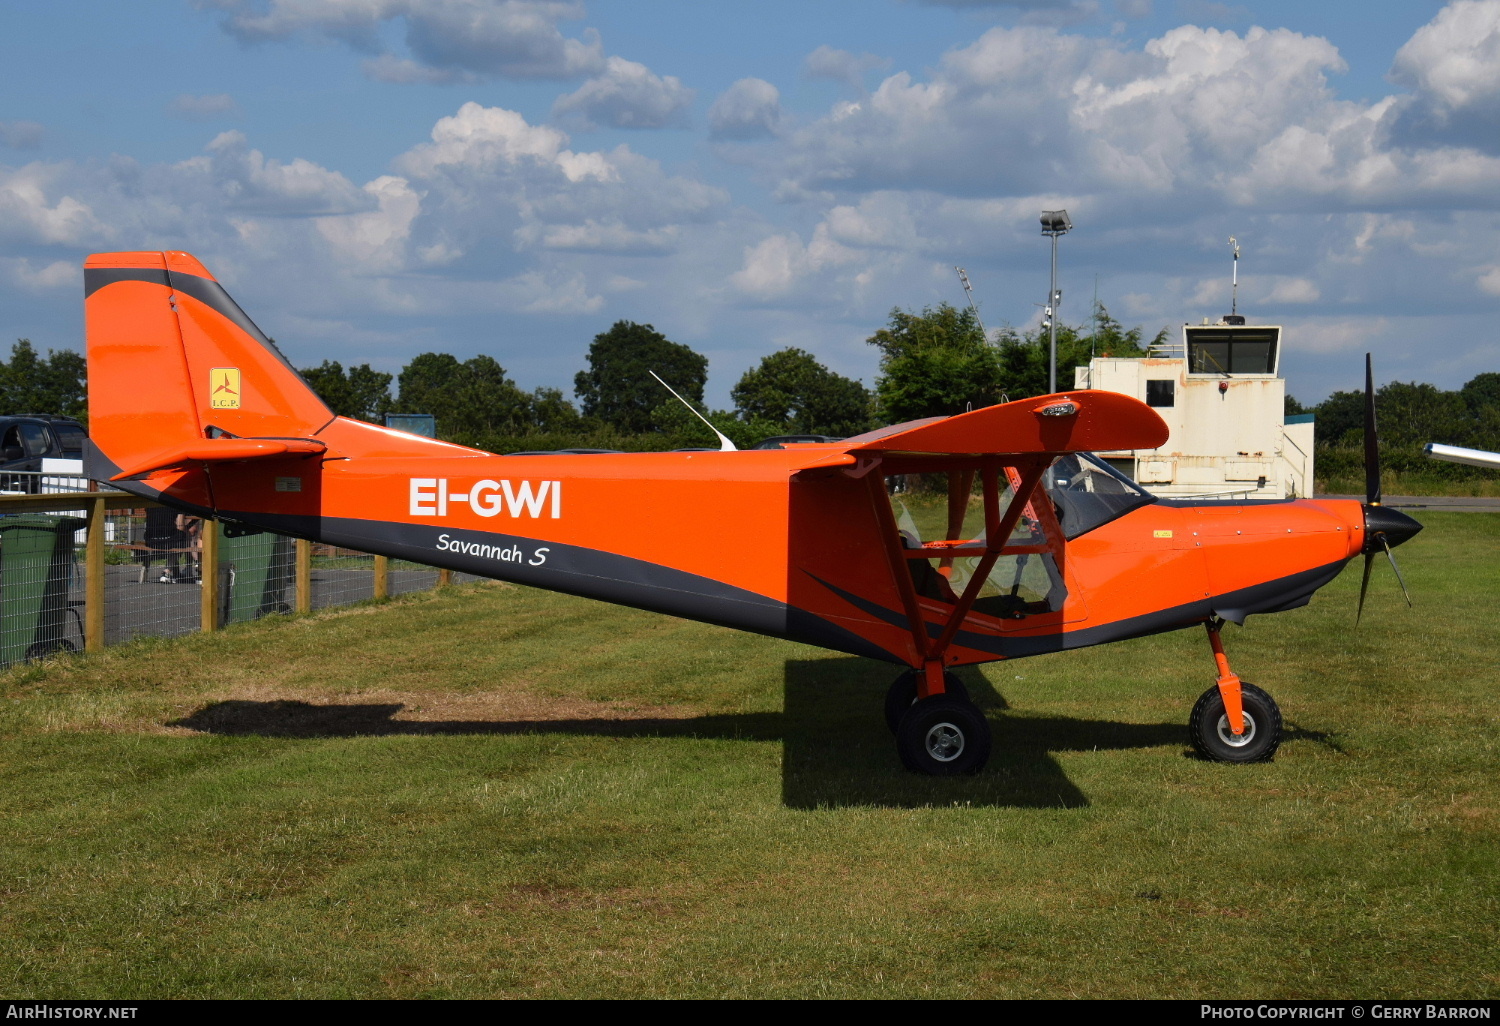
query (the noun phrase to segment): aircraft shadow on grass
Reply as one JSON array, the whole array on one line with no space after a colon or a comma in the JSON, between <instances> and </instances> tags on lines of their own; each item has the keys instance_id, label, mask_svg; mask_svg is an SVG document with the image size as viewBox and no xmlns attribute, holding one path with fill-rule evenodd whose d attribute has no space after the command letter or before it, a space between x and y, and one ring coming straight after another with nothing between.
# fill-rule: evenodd
<instances>
[{"instance_id":1,"label":"aircraft shadow on grass","mask_svg":"<svg viewBox=\"0 0 1500 1026\"><path fill-rule=\"evenodd\" d=\"M1006 699L972 667L958 671L974 701L989 717L994 737L994 750L986 771L975 777L935 778L906 773L894 754L882 714L883 689L893 675L890 667L857 657L786 661L783 712L720 714L681 718L422 721L396 719L401 703L320 705L291 700L216 702L169 724L211 734L289 738L314 738L401 735L560 734L618 737L686 737L783 742L782 799L787 807L808 809L851 806L918 807L968 805L1074 809L1089 805L1087 797L1069 780L1052 753L1070 751L1099 751L1178 746L1191 757L1183 722L1140 724L1061 717L1010 717ZM1328 742L1326 736L1289 727L1284 738Z\"/></svg>"}]
</instances>

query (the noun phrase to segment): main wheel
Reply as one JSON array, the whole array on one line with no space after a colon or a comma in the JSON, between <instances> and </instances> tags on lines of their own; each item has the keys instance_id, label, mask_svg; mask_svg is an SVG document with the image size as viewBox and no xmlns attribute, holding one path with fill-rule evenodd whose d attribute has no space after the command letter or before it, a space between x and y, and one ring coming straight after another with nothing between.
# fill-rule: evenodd
<instances>
[{"instance_id":1,"label":"main wheel","mask_svg":"<svg viewBox=\"0 0 1500 1026\"><path fill-rule=\"evenodd\" d=\"M1209 688L1196 702L1188 721L1192 746L1204 757L1220 762L1245 763L1270 760L1279 746L1282 734L1282 720L1279 708L1269 694L1254 685L1241 681L1241 687L1244 730L1238 737L1232 733L1222 696L1217 686Z\"/></svg>"},{"instance_id":2,"label":"main wheel","mask_svg":"<svg viewBox=\"0 0 1500 1026\"><path fill-rule=\"evenodd\" d=\"M917 701L919 670L907 670L896 679L889 688L885 701L884 713L888 727L893 734L897 732L902 716ZM967 702L970 698L965 685L952 672L944 672L945 693L956 696Z\"/></svg>"},{"instance_id":3,"label":"main wheel","mask_svg":"<svg viewBox=\"0 0 1500 1026\"><path fill-rule=\"evenodd\" d=\"M910 771L937 776L947 776L978 773L987 763L991 749L991 734L988 722L978 708L968 701L948 693L921 700L906 710L897 729L897 749L903 763Z\"/></svg>"}]
</instances>

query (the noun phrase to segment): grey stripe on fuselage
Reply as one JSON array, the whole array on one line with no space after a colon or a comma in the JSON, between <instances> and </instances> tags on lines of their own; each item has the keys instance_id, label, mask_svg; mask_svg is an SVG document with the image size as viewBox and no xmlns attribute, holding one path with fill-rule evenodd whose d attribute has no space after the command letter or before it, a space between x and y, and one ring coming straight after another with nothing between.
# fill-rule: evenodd
<instances>
[{"instance_id":1,"label":"grey stripe on fuselage","mask_svg":"<svg viewBox=\"0 0 1500 1026\"><path fill-rule=\"evenodd\" d=\"M465 572L801 642L890 662L905 661L846 629L802 609L717 580L614 553L520 536L391 522L220 511L222 518L361 551L372 551L426 565L437 565ZM468 547L486 547L493 553L520 552L519 559L504 559L464 550Z\"/></svg>"}]
</instances>

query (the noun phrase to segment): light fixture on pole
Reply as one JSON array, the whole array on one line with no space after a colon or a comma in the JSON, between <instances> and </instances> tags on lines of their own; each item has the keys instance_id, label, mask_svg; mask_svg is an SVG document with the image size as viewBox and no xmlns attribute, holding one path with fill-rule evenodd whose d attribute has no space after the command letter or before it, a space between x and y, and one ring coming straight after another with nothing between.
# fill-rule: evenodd
<instances>
[{"instance_id":1,"label":"light fixture on pole","mask_svg":"<svg viewBox=\"0 0 1500 1026\"><path fill-rule=\"evenodd\" d=\"M1069 232L1073 226L1066 210L1052 210L1041 213L1042 234L1052 238L1051 285L1047 307L1047 324L1050 336L1049 351L1049 393L1057 392L1056 369L1056 317L1061 295L1057 285L1057 237Z\"/></svg>"}]
</instances>

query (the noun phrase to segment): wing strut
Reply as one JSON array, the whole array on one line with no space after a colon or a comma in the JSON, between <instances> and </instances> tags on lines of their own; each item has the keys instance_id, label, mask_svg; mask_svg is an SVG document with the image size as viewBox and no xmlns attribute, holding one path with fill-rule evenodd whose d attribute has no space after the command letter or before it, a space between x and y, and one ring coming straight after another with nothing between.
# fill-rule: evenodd
<instances>
[{"instance_id":1,"label":"wing strut","mask_svg":"<svg viewBox=\"0 0 1500 1026\"><path fill-rule=\"evenodd\" d=\"M1050 460L1034 462L1024 473L1021 482L1003 515L999 514L998 467L992 464L985 466L982 471L986 532L985 550L935 644L929 652L927 659L941 661L964 619L971 609L1011 534L1041 481Z\"/></svg>"},{"instance_id":2,"label":"wing strut","mask_svg":"<svg viewBox=\"0 0 1500 1026\"><path fill-rule=\"evenodd\" d=\"M866 473L864 477L880 524L889 566L907 618L917 656L922 662L926 664L929 640L913 580L906 565L905 552L899 541L899 529L886 491L885 478L876 459L875 473Z\"/></svg>"},{"instance_id":3,"label":"wing strut","mask_svg":"<svg viewBox=\"0 0 1500 1026\"><path fill-rule=\"evenodd\" d=\"M1003 463L993 458L984 460L980 468L984 502L985 546L939 545L930 544L918 549L904 549L889 498L885 493L885 477L882 472L864 475L884 537L887 560L908 622L915 651L924 671L919 680L920 697L943 693L943 659L999 557L1005 552L1008 539L1034 496L1052 459L1047 453L1025 462L1012 498L1002 512L1000 505L1000 474L1004 466L1019 462L1012 458ZM980 560L962 592L935 639L931 637L907 560L940 558L946 564L959 555L980 555Z\"/></svg>"}]
</instances>

